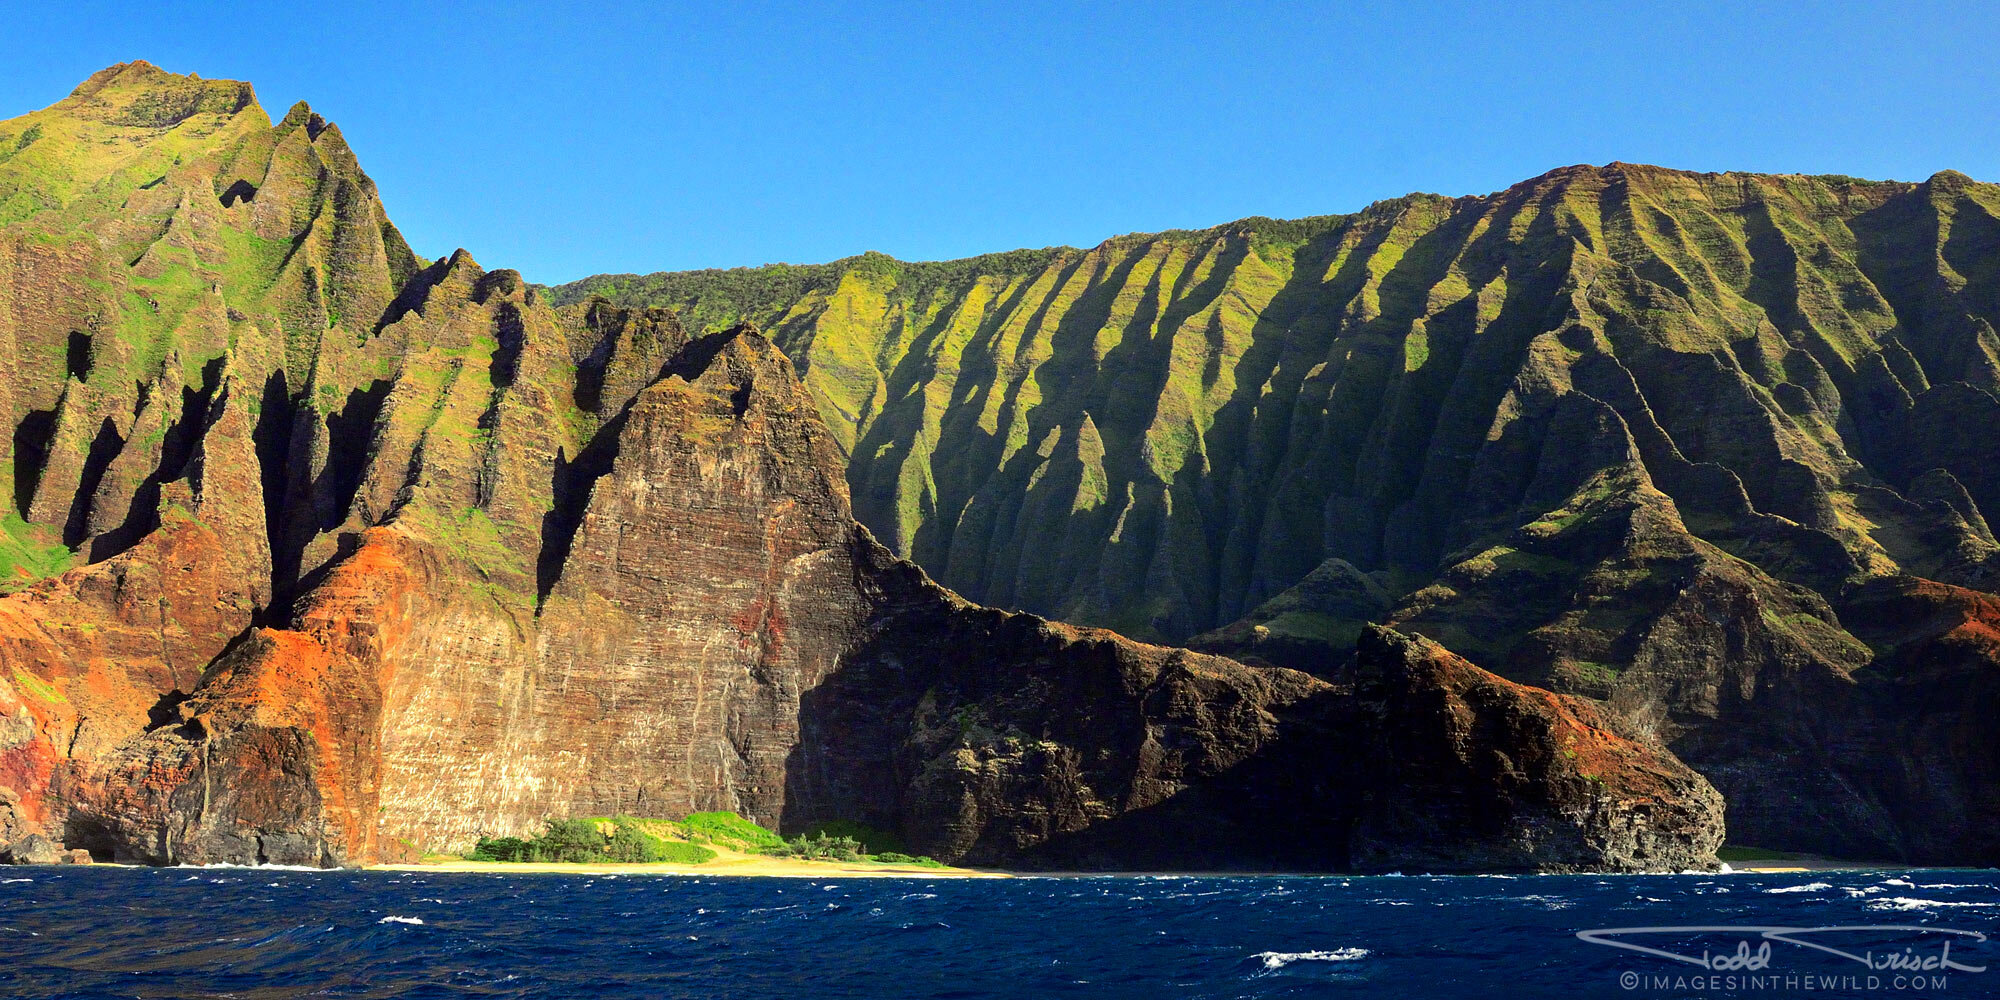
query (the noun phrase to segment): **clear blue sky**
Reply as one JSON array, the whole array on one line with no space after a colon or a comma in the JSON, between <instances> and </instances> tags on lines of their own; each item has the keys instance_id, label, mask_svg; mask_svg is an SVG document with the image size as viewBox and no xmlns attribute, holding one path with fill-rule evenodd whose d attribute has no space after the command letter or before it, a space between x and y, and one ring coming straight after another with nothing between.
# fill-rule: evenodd
<instances>
[{"instance_id":1,"label":"clear blue sky","mask_svg":"<svg viewBox=\"0 0 2000 1000\"><path fill-rule=\"evenodd\" d=\"M1625 160L1693 169L1822 172L1919 180L1945 167L2000 180L2000 14L1983 4L1808 5L1731 3L1396 5L985 3L974 5L633 5L621 11L549 3L457 8L452 4L26 2L0 16L0 118L54 102L96 68L141 57L173 71L252 81L274 117L302 97L341 126L418 252L434 257L462 245L489 267L516 266L532 280L556 282L593 273L826 260L872 248L906 259L937 259L1024 246L1090 245L1117 233L1210 225L1249 215L1286 217L1347 211L1413 190L1483 194L1563 164Z\"/></svg>"}]
</instances>

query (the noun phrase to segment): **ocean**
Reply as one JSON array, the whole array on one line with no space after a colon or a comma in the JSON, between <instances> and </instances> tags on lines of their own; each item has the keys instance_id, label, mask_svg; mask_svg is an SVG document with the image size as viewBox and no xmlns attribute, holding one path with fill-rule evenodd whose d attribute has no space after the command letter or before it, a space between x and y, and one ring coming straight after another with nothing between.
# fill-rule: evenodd
<instances>
[{"instance_id":1,"label":"ocean","mask_svg":"<svg viewBox=\"0 0 2000 1000\"><path fill-rule=\"evenodd\" d=\"M1645 876L1397 877L1065 877L980 880L933 878L818 879L628 875L467 874L220 868L0 868L0 995L11 997L459 998L1001 998L1444 997L2000 995L2000 948L1985 939L2000 918L2000 872L1956 870Z\"/></svg>"}]
</instances>

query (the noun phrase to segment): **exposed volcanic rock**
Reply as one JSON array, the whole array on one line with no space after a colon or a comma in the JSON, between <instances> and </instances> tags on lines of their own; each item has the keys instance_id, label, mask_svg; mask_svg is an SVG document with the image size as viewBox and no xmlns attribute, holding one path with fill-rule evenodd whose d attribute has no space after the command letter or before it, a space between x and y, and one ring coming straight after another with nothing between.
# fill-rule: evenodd
<instances>
[{"instance_id":1,"label":"exposed volcanic rock","mask_svg":"<svg viewBox=\"0 0 2000 1000\"><path fill-rule=\"evenodd\" d=\"M1380 700L1367 775L1371 801L1353 837L1352 856L1360 868L1420 867L1429 870L1648 868L1670 870L1707 864L1723 838L1723 799L1706 781L1663 750L1617 736L1613 722L1587 701L1516 684L1478 668L1429 641L1370 626L1359 638L1355 688L1362 700Z\"/></svg>"}]
</instances>

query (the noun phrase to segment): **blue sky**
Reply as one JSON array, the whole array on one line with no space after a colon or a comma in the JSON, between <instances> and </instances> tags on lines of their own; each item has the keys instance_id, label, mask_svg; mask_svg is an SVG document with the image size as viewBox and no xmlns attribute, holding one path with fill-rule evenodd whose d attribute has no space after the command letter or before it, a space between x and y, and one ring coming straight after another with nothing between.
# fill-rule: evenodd
<instances>
[{"instance_id":1,"label":"blue sky","mask_svg":"<svg viewBox=\"0 0 2000 1000\"><path fill-rule=\"evenodd\" d=\"M905 259L938 259L1025 246L1090 245L1118 233L1349 211L1410 191L1486 193L1563 164L1625 160L1693 169L1833 173L1917 180L1946 167L2000 181L2000 15L1984 5L1642 4L1187 4L635 5L621 9L575 5L46 3L9 3L0 37L0 118L51 103L101 66L142 57L173 71L252 81L274 117L299 98L339 123L417 251L433 257L464 245L483 263L553 283L593 273L826 260L874 248Z\"/></svg>"}]
</instances>

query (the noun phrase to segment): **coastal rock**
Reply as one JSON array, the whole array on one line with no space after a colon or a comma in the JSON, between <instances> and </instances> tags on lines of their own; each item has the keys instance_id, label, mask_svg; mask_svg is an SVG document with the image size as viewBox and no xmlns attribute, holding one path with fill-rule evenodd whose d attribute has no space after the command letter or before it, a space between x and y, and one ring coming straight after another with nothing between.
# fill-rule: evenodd
<instances>
[{"instance_id":1,"label":"coastal rock","mask_svg":"<svg viewBox=\"0 0 2000 1000\"><path fill-rule=\"evenodd\" d=\"M1359 636L1355 694L1372 705L1374 730L1365 771L1369 791L1350 850L1356 867L1366 870L1680 870L1711 867L1724 835L1724 800L1709 783L1663 748L1621 737L1613 720L1588 701L1517 684L1478 668L1428 640L1372 625Z\"/></svg>"},{"instance_id":2,"label":"coastal rock","mask_svg":"<svg viewBox=\"0 0 2000 1000\"><path fill-rule=\"evenodd\" d=\"M6 848L4 857L0 857L0 863L20 865L46 865L62 863L65 859L63 845L39 833L31 833L13 843Z\"/></svg>"}]
</instances>

